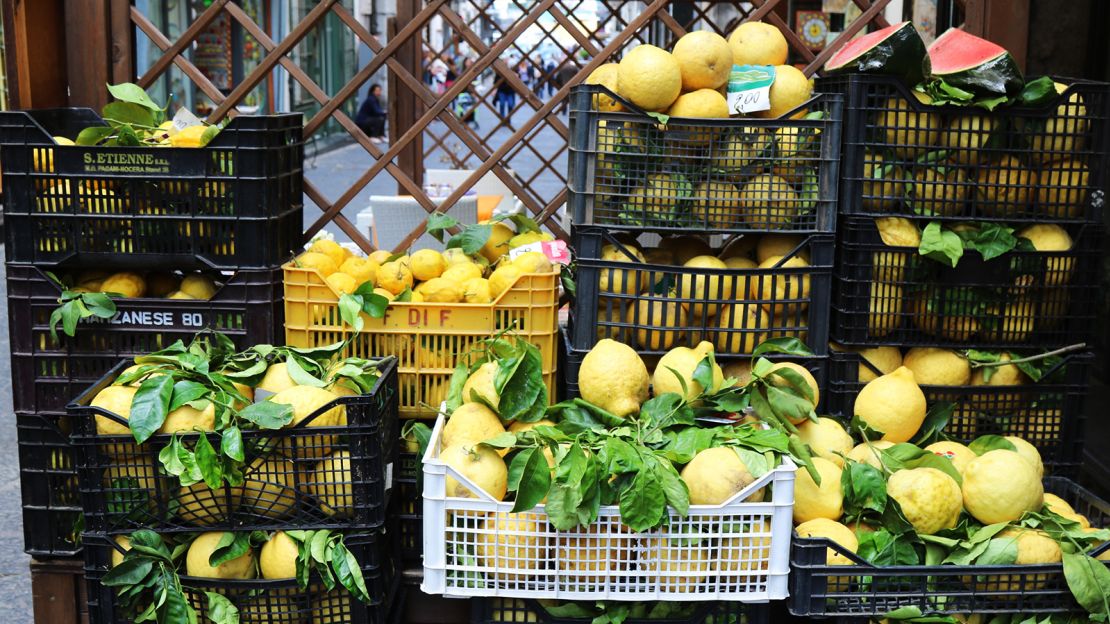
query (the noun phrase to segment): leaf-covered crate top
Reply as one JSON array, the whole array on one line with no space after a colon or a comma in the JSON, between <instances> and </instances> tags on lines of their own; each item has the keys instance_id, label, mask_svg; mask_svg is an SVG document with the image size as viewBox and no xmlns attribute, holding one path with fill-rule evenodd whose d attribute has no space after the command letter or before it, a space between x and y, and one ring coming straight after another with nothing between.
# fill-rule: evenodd
<instances>
[{"instance_id":1,"label":"leaf-covered crate top","mask_svg":"<svg viewBox=\"0 0 1110 624\"><path fill-rule=\"evenodd\" d=\"M1016 436L1034 445L1040 453L1046 473L1056 476L1074 477L1082 459L1091 367L1093 354L1077 353L1049 359L1032 372L1042 372L1043 376L1038 381L1023 375L1024 384L1011 386L992 386L986 393L983 386L921 386L932 414L946 421L943 431L957 441L967 444L978 437L986 435ZM858 381L861 368L880 374L856 352L834 352L829 355L829 381L824 393L828 412L851 420L856 396L866 383ZM1023 351L1008 351L1015 359L1036 354Z\"/></svg>"},{"instance_id":2,"label":"leaf-covered crate top","mask_svg":"<svg viewBox=\"0 0 1110 624\"><path fill-rule=\"evenodd\" d=\"M885 244L875 221L867 216L842 219L835 276L830 339L850 346L893 345L991 349L1050 348L1092 340L1099 298L1098 285L1100 227L1072 223L1064 229L1072 242L1070 249L1059 251L1031 251L1021 246L986 261L980 251L965 250L955 265L924 255L918 246L896 246Z\"/></svg>"},{"instance_id":3,"label":"leaf-covered crate top","mask_svg":"<svg viewBox=\"0 0 1110 624\"><path fill-rule=\"evenodd\" d=\"M595 227L579 227L575 233L577 259L576 296L572 308L575 325L570 337L573 348L587 351L601 338L610 338L629 345L642 354L663 354L677 346L693 347L703 340L714 344L716 355L727 356L750 354L764 340L787 337L800 339L816 354L827 353L828 318L833 268L833 237L824 233L800 236L785 245L784 255L769 260L762 268L711 268L676 266L640 261L639 250L611 232ZM733 244L753 248L761 238L775 235L748 233L735 238Z\"/></svg>"},{"instance_id":4,"label":"leaf-covered crate top","mask_svg":"<svg viewBox=\"0 0 1110 624\"><path fill-rule=\"evenodd\" d=\"M8 261L55 264L75 257L102 265L112 261L155 263L178 268L198 262L213 268L261 267L276 266L301 244L303 160L302 115L237 116L204 148L146 147L58 146L52 136L75 138L81 129L106 123L88 108L0 112L0 157L6 163L3 170Z\"/></svg>"},{"instance_id":5,"label":"leaf-covered crate top","mask_svg":"<svg viewBox=\"0 0 1110 624\"><path fill-rule=\"evenodd\" d=\"M545 504L524 512L513 513L514 502L501 502L485 496L476 499L445 496L448 477L479 493L480 488L438 459L444 417L437 419L423 467L424 507L424 592L452 597L555 598L578 600L764 601L785 598L795 465L788 460L763 475L729 501L719 506L691 505L685 517L668 508L669 521L664 527L639 534L624 526L618 506L600 506L597 521L587 527L559 531L549 523ZM763 502L743 502L752 492L770 486L771 498ZM497 544L513 544L513 548L493 547Z\"/></svg>"},{"instance_id":6,"label":"leaf-covered crate top","mask_svg":"<svg viewBox=\"0 0 1110 624\"><path fill-rule=\"evenodd\" d=\"M492 304L390 302L382 319L361 314L363 326L344 355L368 357L383 353L395 355L397 359L401 418L430 417L445 398L458 354L469 352L482 341L507 331L536 345L542 357L542 371L550 396L554 400L558 339L558 308L560 272L541 274L524 274ZM343 320L339 295L315 270L285 264L284 272L285 344L305 348L328 345L344 339L352 333L351 326Z\"/></svg>"},{"instance_id":7,"label":"leaf-covered crate top","mask_svg":"<svg viewBox=\"0 0 1110 624\"><path fill-rule=\"evenodd\" d=\"M1110 144L1104 139L1110 123L1110 84L1062 78L1043 79L1042 103L1006 105L990 111L978 106L933 105L934 97L914 90L894 76L854 75L820 79L817 90L845 95L845 110L840 189L841 213L849 215L927 217L943 221L989 220L1018 224L1041 223L1100 223L1104 196L1110 188Z\"/></svg>"},{"instance_id":8,"label":"leaf-covered crate top","mask_svg":"<svg viewBox=\"0 0 1110 624\"><path fill-rule=\"evenodd\" d=\"M579 85L572 94L568 205L576 225L597 225L627 231L724 233L748 231L833 232L835 226L842 101L839 95L817 94L792 114L779 119L706 119L674 118L642 112L599 85ZM593 109L592 99L603 92L624 103L625 112L601 112Z\"/></svg>"},{"instance_id":9,"label":"leaf-covered crate top","mask_svg":"<svg viewBox=\"0 0 1110 624\"><path fill-rule=\"evenodd\" d=\"M342 622L346 624L385 624L398 588L399 575L392 544L387 536L379 532L349 532L344 535L344 543L359 565L370 600L369 604L361 602L338 583L329 591L316 573L310 576L307 588L301 590L296 579L278 580L229 580L186 577L183 564L180 579L185 598L197 612L197 622L221 622L220 615L209 610L209 592L222 596L239 610L239 622ZM100 582L109 569L111 556L120 549L112 536L90 533L86 535L85 558L88 584L90 621L96 624L131 624L137 615L124 609L117 594L118 587L107 587Z\"/></svg>"},{"instance_id":10,"label":"leaf-covered crate top","mask_svg":"<svg viewBox=\"0 0 1110 624\"><path fill-rule=\"evenodd\" d=\"M389 465L394 462L399 434L395 359L383 360L376 385L368 394L340 397L305 418L296 427L236 429L238 440L228 441L226 433L153 434L140 446L132 435L97 435L97 419L128 424L133 432L146 417L140 402L133 403L128 422L104 409L88 405L100 391L111 384L131 362L122 362L70 404L78 479L81 485L86 528L95 531L123 531L147 527L163 533L226 529L337 528L376 528L385 523ZM221 481L217 450L226 454L229 442L242 449L242 486ZM313 421L339 407L346 413L346 425L317 426ZM253 412L252 418L265 419L261 410ZM251 406L279 406L266 401Z\"/></svg>"},{"instance_id":11,"label":"leaf-covered crate top","mask_svg":"<svg viewBox=\"0 0 1110 624\"><path fill-rule=\"evenodd\" d=\"M791 552L790 597L789 604L792 614L821 617L880 617L899 608L917 608L923 614L1023 613L1041 616L1056 613L1087 616L1066 583L1067 566L1059 564L971 566L945 565L919 565L873 566L828 539L795 537ZM1110 504L1069 480L1050 476L1045 481L1045 490L1063 498L1079 513L1089 518L1093 526L1110 526ZM826 560L830 548L856 565L827 565ZM1099 591L1093 584L1090 590Z\"/></svg>"}]
</instances>

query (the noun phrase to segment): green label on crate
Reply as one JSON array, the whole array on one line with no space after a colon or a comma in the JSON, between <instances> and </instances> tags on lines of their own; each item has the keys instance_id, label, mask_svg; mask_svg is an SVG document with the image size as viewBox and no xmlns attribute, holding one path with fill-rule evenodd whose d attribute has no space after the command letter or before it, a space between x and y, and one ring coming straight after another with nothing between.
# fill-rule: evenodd
<instances>
[{"instance_id":1,"label":"green label on crate","mask_svg":"<svg viewBox=\"0 0 1110 624\"><path fill-rule=\"evenodd\" d=\"M727 95L728 108L732 114L746 114L770 109L769 91L775 79L775 67L770 65L734 65L731 70L728 84Z\"/></svg>"}]
</instances>

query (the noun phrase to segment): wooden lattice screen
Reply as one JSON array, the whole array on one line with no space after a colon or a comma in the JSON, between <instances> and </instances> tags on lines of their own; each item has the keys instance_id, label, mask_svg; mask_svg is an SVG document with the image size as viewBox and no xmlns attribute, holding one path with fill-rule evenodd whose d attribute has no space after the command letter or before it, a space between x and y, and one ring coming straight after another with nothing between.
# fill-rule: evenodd
<instances>
[{"instance_id":1,"label":"wooden lattice screen","mask_svg":"<svg viewBox=\"0 0 1110 624\"><path fill-rule=\"evenodd\" d=\"M811 76L838 47L869 25L886 26L882 13L889 0L851 0L862 12L833 43L816 55L792 32L784 18L787 0L753 0L749 2L676 2L672 0L599 0L599 23L591 31L572 17L582 9L583 0L508 0L520 15L508 25L472 16L493 16L494 0L398 0L396 25L385 43L369 32L339 0L320 0L281 41L275 41L232 0L214 0L175 41L162 34L142 11L125 0L112 0L113 43L122 44L117 28L133 26L146 35L163 53L137 81L146 87L175 66L217 105L209 117L214 120L235 112L235 106L279 66L321 106L305 123L305 137L315 134L332 118L370 155L373 164L339 197L328 197L306 178L305 193L324 213L306 229L307 238L332 221L363 249L372 250L371 242L341 212L383 170L396 180L399 193L412 195L429 213L438 209L421 185L425 153L442 153L452 167L474 170L465 181L455 187L441 205L452 206L488 172L497 176L536 219L560 236L567 236L555 216L565 203L567 121L559 113L571 86L583 80L595 67L618 57L627 46L646 41L666 48L689 29L712 29L727 35L740 21L763 20L778 26ZM291 52L330 12L373 54L368 62L337 92L327 93L294 61ZM265 50L260 62L225 96L184 54L220 13L225 12ZM374 144L341 108L382 66L390 73L392 138L387 148ZM454 110L458 97L482 75L492 72L494 85L506 80L518 94L514 116L478 130L464 123ZM447 25L452 46L464 41L478 57L442 94L434 91L423 81L422 53L443 54L425 41L435 17ZM525 84L504 59L507 54L526 55L518 39L534 25L542 31L541 40L566 55L562 65L531 85ZM470 108L496 120L495 88L475 93ZM566 65L575 70L552 97L542 98L535 90L557 75L567 77ZM574 48L559 42L554 33L558 26L574 38ZM423 223L396 247L403 250L424 232ZM116 78L120 78L119 62L130 63L130 52L116 49ZM486 28L485 39L476 31L481 23Z\"/></svg>"}]
</instances>

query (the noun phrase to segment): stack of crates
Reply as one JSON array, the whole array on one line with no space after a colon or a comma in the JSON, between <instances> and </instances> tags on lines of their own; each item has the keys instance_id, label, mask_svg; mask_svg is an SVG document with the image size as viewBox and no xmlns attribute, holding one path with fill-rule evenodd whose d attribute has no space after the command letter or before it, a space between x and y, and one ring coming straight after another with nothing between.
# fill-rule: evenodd
<instances>
[{"instance_id":1,"label":"stack of crates","mask_svg":"<svg viewBox=\"0 0 1110 624\"><path fill-rule=\"evenodd\" d=\"M832 277L842 106L839 94L817 94L793 115L775 119L670 119L666 125L600 86L585 85L572 92L568 202L577 257L576 293L566 341L566 395L577 396L578 368L586 353L601 339L610 338L634 347L651 370L660 356L675 347L712 343L721 366L750 360L753 350L766 339L788 337L800 339L817 356L806 362L820 382L824 374ZM624 110L605 112L593 104L604 95L618 99Z\"/></svg>"},{"instance_id":2,"label":"stack of crates","mask_svg":"<svg viewBox=\"0 0 1110 624\"><path fill-rule=\"evenodd\" d=\"M204 480L183 486L180 478L163 471L163 458L176 445L195 449L201 435L215 448L221 448L221 433L155 434L142 444L136 444L123 417L93 402L132 363L126 359L85 390L68 408L74 428L73 441L86 530L83 534L90 624L123 624L137 617L119 592L130 594L137 590L106 586L102 580L133 545L132 533L141 528L156 532L170 550L188 550L201 535L262 532L270 539L279 531L330 532L339 533L355 561L331 565L336 571L357 565L362 573L369 602L358 600L341 586L332 587L312 572L303 587L296 578L210 578L187 575L194 564L194 556L181 557L180 582L200 621L211 617L206 592L216 592L237 606L242 622L348 622L354 624L384 624L398 592L397 543L387 519L389 479L396 456L398 421L397 363L393 357L377 361L378 380L366 394L337 397L304 417L293 428L243 430L241 443L245 457L241 487L222 483L213 489ZM316 419L330 416L340 409L340 423L319 426ZM311 539L312 552L324 552L325 541ZM124 434L104 434L108 424L117 424ZM267 574L266 555L261 555L261 573Z\"/></svg>"},{"instance_id":3,"label":"stack of crates","mask_svg":"<svg viewBox=\"0 0 1110 624\"><path fill-rule=\"evenodd\" d=\"M926 105L912 88L893 76L854 75L820 80L817 88L844 95L846 108L836 266L834 276L827 410L850 422L857 396L867 382L906 363L913 369L922 356L969 359L969 367L942 365L945 378L919 367L917 380L932 411L951 414L943 433L963 444L988 434L1018 436L1038 447L1048 476L1045 487L1105 524L1108 505L1072 482L1080 465L1097 306L1103 202L1110 180L1110 84L1061 80L1053 102L1041 107L962 108ZM1041 577L1002 568L991 572L993 593L960 580L970 572L956 567L868 568L855 576L836 573L826 563L826 540L796 539L792 561L792 612L808 616L878 617L896 607L915 606L928 613L1048 613L1078 610L1066 588L1060 566L1044 566ZM989 375L976 362L993 359L1018 360L1054 351L1061 353L1030 368L1011 364L997 368Z\"/></svg>"},{"instance_id":4,"label":"stack of crates","mask_svg":"<svg viewBox=\"0 0 1110 624\"><path fill-rule=\"evenodd\" d=\"M7 289L15 417L18 429L26 552L40 558L78 554L81 510L69 437L73 428L66 416L65 404L124 358L154 351L209 328L221 331L239 346L282 341L281 264L302 242L303 121L300 114L236 117L204 148L74 146L57 144L53 137L75 138L82 129L106 123L88 108L0 112L0 157L3 173ZM106 277L123 272L135 274L124 279L135 298L112 297L118 311L112 319L89 318L78 323L73 337L51 330L64 288L93 292ZM208 298L167 298L167 289L181 288L179 281L190 274L216 286Z\"/></svg>"}]
</instances>

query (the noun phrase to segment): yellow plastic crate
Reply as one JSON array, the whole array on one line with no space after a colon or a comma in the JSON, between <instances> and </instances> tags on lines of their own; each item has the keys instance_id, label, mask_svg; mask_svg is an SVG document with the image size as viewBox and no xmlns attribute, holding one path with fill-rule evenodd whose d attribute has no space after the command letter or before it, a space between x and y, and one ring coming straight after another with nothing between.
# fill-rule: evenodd
<instances>
[{"instance_id":1,"label":"yellow plastic crate","mask_svg":"<svg viewBox=\"0 0 1110 624\"><path fill-rule=\"evenodd\" d=\"M402 418L434 418L437 406L445 399L458 354L465 354L481 340L509 329L517 337L528 340L539 349L543 360L543 373L550 401L554 402L558 340L558 300L560 273L524 274L491 304L391 303L383 319L363 315L364 328L352 343L348 355L363 357L393 355L398 358L399 413ZM353 329L341 320L338 309L339 293L327 284L319 272L287 263L284 267L286 345L297 347L315 347L331 344L347 338Z\"/></svg>"}]
</instances>

